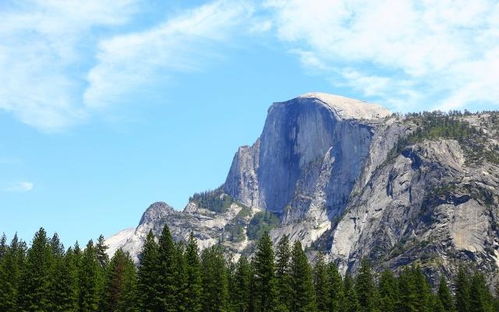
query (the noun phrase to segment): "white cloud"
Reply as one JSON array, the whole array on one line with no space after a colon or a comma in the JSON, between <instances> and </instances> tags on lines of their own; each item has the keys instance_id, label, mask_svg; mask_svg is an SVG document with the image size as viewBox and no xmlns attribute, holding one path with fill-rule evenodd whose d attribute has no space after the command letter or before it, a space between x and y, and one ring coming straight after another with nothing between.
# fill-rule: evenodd
<instances>
[{"instance_id":1,"label":"white cloud","mask_svg":"<svg viewBox=\"0 0 499 312\"><path fill-rule=\"evenodd\" d=\"M145 31L117 36L100 42L97 57L98 63L87 75L89 86L86 90L84 96L85 104L92 108L102 108L111 104L131 90L140 88L145 84L155 80L160 74L163 80L167 75L176 72L183 72L197 70L215 51L215 45L227 40L233 32L235 27L249 16L252 8L243 2L235 1L216 1L191 10L181 15L151 29Z\"/></svg>"},{"instance_id":2,"label":"white cloud","mask_svg":"<svg viewBox=\"0 0 499 312\"><path fill-rule=\"evenodd\" d=\"M9 185L2 190L5 192L28 192L34 189L34 184L31 182L23 181L21 182L13 183Z\"/></svg>"},{"instance_id":3,"label":"white cloud","mask_svg":"<svg viewBox=\"0 0 499 312\"><path fill-rule=\"evenodd\" d=\"M488 89L499 81L499 72L491 70L497 66L497 50L499 46L499 2L491 0L466 1L462 0L423 1L409 0L382 0L378 1L358 0L268 0L265 5L274 13L274 23L279 39L298 47L302 52L299 56L305 66L316 67L331 75L334 81L359 89L368 97L377 97L386 102L397 103L396 109L415 109L413 101L434 101L437 107L460 108L474 102L480 101L499 105L499 94Z\"/></svg>"},{"instance_id":4,"label":"white cloud","mask_svg":"<svg viewBox=\"0 0 499 312\"><path fill-rule=\"evenodd\" d=\"M134 9L134 0L118 0L114 1L88 0L84 2L73 0L32 0L24 3L9 1L3 4L4 7L0 13L0 68L0 108L13 114L25 123L45 131L53 131L82 120L86 115L85 109L81 106L82 70L87 62L88 50L92 48L92 43L95 39L94 30L98 27L105 27L119 25L127 21Z\"/></svg>"}]
</instances>

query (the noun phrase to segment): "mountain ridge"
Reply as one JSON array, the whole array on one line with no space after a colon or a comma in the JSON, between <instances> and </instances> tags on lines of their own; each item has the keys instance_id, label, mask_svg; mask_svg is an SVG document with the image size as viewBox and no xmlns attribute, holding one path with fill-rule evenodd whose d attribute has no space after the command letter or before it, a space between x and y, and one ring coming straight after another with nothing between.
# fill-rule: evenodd
<instances>
[{"instance_id":1,"label":"mountain ridge","mask_svg":"<svg viewBox=\"0 0 499 312\"><path fill-rule=\"evenodd\" d=\"M262 133L252 146L241 146L236 153L224 184L215 190L193 195L183 211L175 211L165 204L154 204L159 211L141 222L134 232L126 232L127 238L107 240L112 243L110 251L122 248L136 257L149 230L158 235L164 223L169 225L175 238L184 241L192 231L203 249L218 242L236 255L251 254L257 234L268 229L274 242L284 235L302 242L312 259L317 252L324 253L344 271L356 269L361 258L370 258L376 269L401 267L411 264L422 265L430 276L442 271L451 275L454 268L463 263L471 264L486 272L496 273L499 266L499 229L498 222L499 184L498 143L499 115L495 112L479 114L443 113L410 114L406 116L393 114L377 105L342 97L318 93L309 93L288 101L275 103L270 107ZM356 107L344 110L351 103Z\"/></svg>"}]
</instances>

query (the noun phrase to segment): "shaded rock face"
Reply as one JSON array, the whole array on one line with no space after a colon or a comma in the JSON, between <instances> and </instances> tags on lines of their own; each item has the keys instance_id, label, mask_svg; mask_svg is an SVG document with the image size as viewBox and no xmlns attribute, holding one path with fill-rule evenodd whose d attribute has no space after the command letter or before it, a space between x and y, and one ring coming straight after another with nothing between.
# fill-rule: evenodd
<instances>
[{"instance_id":1,"label":"shaded rock face","mask_svg":"<svg viewBox=\"0 0 499 312\"><path fill-rule=\"evenodd\" d=\"M414 264L420 265L431 278L443 272L452 277L459 263L477 268L493 277L499 269L499 113L466 115L454 117L480 131L466 141L443 137L422 137L416 142L400 147L400 142L421 128L421 120L394 116L379 106L337 96L313 93L285 102L274 103L270 108L262 134L253 145L240 147L235 155L225 183L218 189L193 197L183 211L174 210L165 203L156 203L147 208L136 230L125 230L108 239L111 253L119 247L129 252L137 259L148 231L159 235L164 225L168 225L175 239L186 240L192 231L202 249L219 242L233 253L236 260L240 254L252 255L257 232L271 227L270 235L275 242L285 234L292 240L299 240L307 247L311 258L318 252L326 253L344 271L356 271L362 258L369 258L377 270L388 268L395 269ZM274 214L279 224L271 223L268 213Z\"/></svg>"},{"instance_id":2,"label":"shaded rock face","mask_svg":"<svg viewBox=\"0 0 499 312\"><path fill-rule=\"evenodd\" d=\"M363 162L368 153L373 132L370 124L357 120L343 120L332 108L315 98L299 98L286 102L276 103L270 108L263 132L258 141L251 147L241 148L236 155L223 189L235 199L248 206L256 206L283 216L286 221L296 221L305 215L313 200L320 194L320 202L315 202L326 210L330 217L341 213L355 181L360 173Z\"/></svg>"}]
</instances>

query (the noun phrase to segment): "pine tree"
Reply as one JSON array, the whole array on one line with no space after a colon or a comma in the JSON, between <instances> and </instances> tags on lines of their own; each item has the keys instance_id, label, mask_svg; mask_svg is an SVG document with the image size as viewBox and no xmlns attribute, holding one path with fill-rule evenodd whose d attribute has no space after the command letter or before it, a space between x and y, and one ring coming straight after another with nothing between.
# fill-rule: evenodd
<instances>
[{"instance_id":1,"label":"pine tree","mask_svg":"<svg viewBox=\"0 0 499 312\"><path fill-rule=\"evenodd\" d=\"M296 241L293 247L291 262L292 293L293 294L292 301L292 311L297 312L311 312L316 311L315 300L313 285L313 280L310 266L307 258L303 250L300 242Z\"/></svg>"},{"instance_id":2,"label":"pine tree","mask_svg":"<svg viewBox=\"0 0 499 312\"><path fill-rule=\"evenodd\" d=\"M200 263L198 247L197 242L192 233L191 234L187 246L185 254L186 262L186 295L184 304L186 309L186 311L199 312L201 311L201 304L200 300L201 292L201 280Z\"/></svg>"},{"instance_id":3,"label":"pine tree","mask_svg":"<svg viewBox=\"0 0 499 312\"><path fill-rule=\"evenodd\" d=\"M228 280L226 264L223 253L220 247L216 245L204 250L201 258L202 262L202 280L203 290L201 298L202 298L202 312L228 312L228 301L229 297L228 290Z\"/></svg>"},{"instance_id":4,"label":"pine tree","mask_svg":"<svg viewBox=\"0 0 499 312\"><path fill-rule=\"evenodd\" d=\"M44 229L42 227L35 235L30 249L28 250L25 267L22 273L21 282L21 296L19 302L23 311L37 311L41 312L50 311L50 294L49 290L50 284L50 273L52 256L48 238Z\"/></svg>"},{"instance_id":5,"label":"pine tree","mask_svg":"<svg viewBox=\"0 0 499 312\"><path fill-rule=\"evenodd\" d=\"M455 296L456 310L459 312L470 312L470 285L469 276L466 270L462 267L460 267L457 274L456 279L456 283L455 288L456 286Z\"/></svg>"},{"instance_id":6,"label":"pine tree","mask_svg":"<svg viewBox=\"0 0 499 312\"><path fill-rule=\"evenodd\" d=\"M269 232L265 232L258 242L254 262L254 269L255 297L254 295L256 311L266 312L275 310L276 306L277 285L276 284L275 273L274 254L272 246L272 242L268 233Z\"/></svg>"},{"instance_id":7,"label":"pine tree","mask_svg":"<svg viewBox=\"0 0 499 312\"><path fill-rule=\"evenodd\" d=\"M6 233L3 233L0 239L0 261L1 261L3 257L6 253L8 248L7 242L7 238L5 234Z\"/></svg>"},{"instance_id":8,"label":"pine tree","mask_svg":"<svg viewBox=\"0 0 499 312\"><path fill-rule=\"evenodd\" d=\"M234 283L231 291L233 311L236 312L248 312L250 307L251 291L251 278L252 272L251 267L248 260L245 256L241 256L238 262L235 270L233 279Z\"/></svg>"},{"instance_id":9,"label":"pine tree","mask_svg":"<svg viewBox=\"0 0 499 312\"><path fill-rule=\"evenodd\" d=\"M379 310L385 312L395 312L397 307L398 291L397 281L391 270L386 270L380 275L379 286Z\"/></svg>"},{"instance_id":10,"label":"pine tree","mask_svg":"<svg viewBox=\"0 0 499 312\"><path fill-rule=\"evenodd\" d=\"M105 290L104 294L105 294L103 306L105 311L112 312L139 311L136 308L136 275L134 263L128 254L119 249L115 253L109 264L106 281Z\"/></svg>"},{"instance_id":11,"label":"pine tree","mask_svg":"<svg viewBox=\"0 0 499 312\"><path fill-rule=\"evenodd\" d=\"M411 273L412 277L415 283L416 297L416 307L417 311L424 312L430 312L432 307L432 297L431 288L426 278L422 272L419 268L412 268Z\"/></svg>"},{"instance_id":12,"label":"pine tree","mask_svg":"<svg viewBox=\"0 0 499 312\"><path fill-rule=\"evenodd\" d=\"M470 295L470 312L493 312L493 305L492 298L486 284L483 274L476 272L473 276L471 280Z\"/></svg>"},{"instance_id":13,"label":"pine tree","mask_svg":"<svg viewBox=\"0 0 499 312\"><path fill-rule=\"evenodd\" d=\"M343 304L344 300L344 284L341 276L336 265L333 263L328 264L328 273L330 281L330 302L331 300L329 312L337 312L342 311Z\"/></svg>"},{"instance_id":14,"label":"pine tree","mask_svg":"<svg viewBox=\"0 0 499 312\"><path fill-rule=\"evenodd\" d=\"M398 306L398 311L403 312L418 312L417 302L418 300L417 296L416 283L411 269L405 268L400 274L398 280L399 289L398 290L399 295Z\"/></svg>"},{"instance_id":15,"label":"pine tree","mask_svg":"<svg viewBox=\"0 0 499 312\"><path fill-rule=\"evenodd\" d=\"M138 276L137 295L138 293L140 311L145 312L162 312L162 303L158 285L160 281L159 276L160 272L159 259L159 248L156 242L155 242L153 233L150 231L147 236L139 259L140 263L138 270Z\"/></svg>"},{"instance_id":16,"label":"pine tree","mask_svg":"<svg viewBox=\"0 0 499 312\"><path fill-rule=\"evenodd\" d=\"M101 267L104 268L109 264L109 257L106 252L109 246L105 245L105 240L103 235L101 234L98 238L97 242L95 246L95 251L98 262Z\"/></svg>"},{"instance_id":17,"label":"pine tree","mask_svg":"<svg viewBox=\"0 0 499 312\"><path fill-rule=\"evenodd\" d=\"M100 301L99 276L99 269L100 265L97 258L95 248L91 239L82 254L80 262L78 277L79 287L78 295L79 295L78 301L79 311L82 312L91 312L98 311Z\"/></svg>"},{"instance_id":18,"label":"pine tree","mask_svg":"<svg viewBox=\"0 0 499 312\"><path fill-rule=\"evenodd\" d=\"M177 268L177 258L176 256L177 250L169 229L167 225L165 225L159 240L158 256L159 262L159 270L157 273L159 274L158 295L162 303L162 310L166 312L176 312L178 290L176 277L177 278L176 272Z\"/></svg>"},{"instance_id":19,"label":"pine tree","mask_svg":"<svg viewBox=\"0 0 499 312\"><path fill-rule=\"evenodd\" d=\"M4 254L0 260L0 311L7 312L13 312L21 310L18 306L19 302L19 297L21 273L24 271L25 257L25 246L23 242L18 240L17 233L12 240L10 246L4 246Z\"/></svg>"},{"instance_id":20,"label":"pine tree","mask_svg":"<svg viewBox=\"0 0 499 312\"><path fill-rule=\"evenodd\" d=\"M317 311L322 312L329 312L331 305L331 287L329 275L328 268L327 264L325 262L324 257L321 253L317 259L316 263L314 267L314 285Z\"/></svg>"},{"instance_id":21,"label":"pine tree","mask_svg":"<svg viewBox=\"0 0 499 312\"><path fill-rule=\"evenodd\" d=\"M175 269L174 273L175 277L176 299L176 310L179 312L188 311L186 308L185 303L187 299L187 265L185 255L185 246L183 242L178 242L180 243L175 244Z\"/></svg>"},{"instance_id":22,"label":"pine tree","mask_svg":"<svg viewBox=\"0 0 499 312\"><path fill-rule=\"evenodd\" d=\"M376 288L372 271L370 264L365 258L361 262L361 266L357 275L355 285L359 303L361 307L361 312L373 312L378 311L378 307L377 294Z\"/></svg>"},{"instance_id":23,"label":"pine tree","mask_svg":"<svg viewBox=\"0 0 499 312\"><path fill-rule=\"evenodd\" d=\"M53 254L53 260L51 270L50 301L51 301L50 310L55 312L76 311L77 307L77 277L77 266L74 260L73 252L71 248L64 254L63 247L59 240L57 234L55 234L50 243Z\"/></svg>"},{"instance_id":24,"label":"pine tree","mask_svg":"<svg viewBox=\"0 0 499 312\"><path fill-rule=\"evenodd\" d=\"M360 307L353 279L349 273L346 274L344 281L344 298L341 311L346 312L356 312L360 311Z\"/></svg>"},{"instance_id":25,"label":"pine tree","mask_svg":"<svg viewBox=\"0 0 499 312\"><path fill-rule=\"evenodd\" d=\"M453 300L452 295L448 287L447 282L444 276L442 275L440 279L438 290L438 295L437 297L441 304L445 312L446 311L451 312L455 311L454 303Z\"/></svg>"},{"instance_id":26,"label":"pine tree","mask_svg":"<svg viewBox=\"0 0 499 312\"><path fill-rule=\"evenodd\" d=\"M292 296L290 268L291 253L288 236L284 235L279 241L277 245L276 256L276 273L277 295L277 311L282 312L286 312L290 311L291 307L291 302Z\"/></svg>"}]
</instances>

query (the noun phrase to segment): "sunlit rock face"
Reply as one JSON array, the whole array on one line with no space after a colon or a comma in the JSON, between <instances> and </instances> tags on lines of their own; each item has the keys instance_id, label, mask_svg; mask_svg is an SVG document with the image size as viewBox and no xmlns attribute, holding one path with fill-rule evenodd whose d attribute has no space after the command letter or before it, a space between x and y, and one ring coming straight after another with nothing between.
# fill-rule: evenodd
<instances>
[{"instance_id":1,"label":"sunlit rock face","mask_svg":"<svg viewBox=\"0 0 499 312\"><path fill-rule=\"evenodd\" d=\"M175 239L186 240L192 231L202 248L220 243L232 252L235 260L242 254L252 255L255 241L264 230L269 230L274 242L287 234L291 240L301 240L312 260L318 251L324 253L345 272L357 270L360 259L369 258L377 270L388 268L396 269L411 264L419 264L431 278L443 272L450 276L458 265L463 262L487 272L497 272L499 265L499 167L498 162L499 114L493 113L454 116L478 131L469 141L443 137L422 137L417 142L401 146L402 140L421 127L421 119L395 116L381 106L343 97L319 93L309 93L288 101L275 103L270 107L262 134L253 145L240 147L236 153L224 184L211 192L193 195L183 211L178 211L163 203L156 203L147 208L136 230L125 230L108 239L111 254L119 247L130 252L136 260L148 231L159 235L164 224L168 224ZM477 142L482 153L477 153L468 147Z\"/></svg>"}]
</instances>

